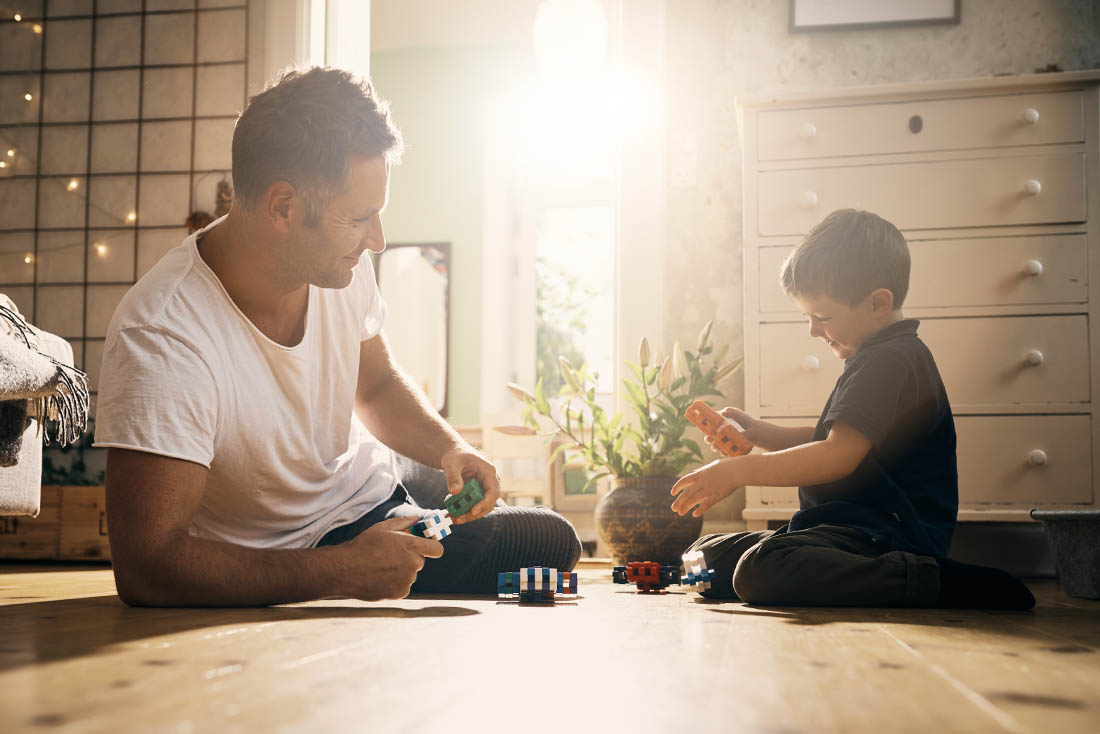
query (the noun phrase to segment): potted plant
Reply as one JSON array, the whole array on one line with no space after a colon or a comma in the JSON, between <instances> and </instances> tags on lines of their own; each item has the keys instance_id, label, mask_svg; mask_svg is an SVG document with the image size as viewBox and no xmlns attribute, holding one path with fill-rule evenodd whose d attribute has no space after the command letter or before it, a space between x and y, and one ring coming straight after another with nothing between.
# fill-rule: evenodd
<instances>
[{"instance_id":1,"label":"potted plant","mask_svg":"<svg viewBox=\"0 0 1100 734\"><path fill-rule=\"evenodd\" d=\"M715 350L710 341L711 321L701 330L694 353L675 344L670 355L651 360L649 341L641 339L637 363L627 362L634 379L623 379L624 395L634 417L631 421L622 413L609 414L597 399L597 377L583 365L575 366L563 357L558 359L563 383L559 393L560 403L555 407L545 394L541 377L532 392L514 383L507 386L514 396L523 402L522 426L500 427L505 433L544 433L564 439L549 457L552 463L561 452L582 462L589 474L589 484L603 477L612 477L612 489L600 499L595 511L597 530L616 563L647 559L666 565L679 565L681 552L700 535L703 518L681 517L671 511L671 487L689 466L707 461L700 444L686 435L690 424L684 416L685 408L697 399L722 398L718 383L740 368L744 360L738 357L723 363L727 347Z\"/></svg>"}]
</instances>

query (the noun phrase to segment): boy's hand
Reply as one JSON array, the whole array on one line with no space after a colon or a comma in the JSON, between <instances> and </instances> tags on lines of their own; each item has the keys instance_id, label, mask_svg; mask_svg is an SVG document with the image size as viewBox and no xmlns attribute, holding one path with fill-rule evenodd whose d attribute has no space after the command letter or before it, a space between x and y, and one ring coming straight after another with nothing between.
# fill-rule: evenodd
<instances>
[{"instance_id":1,"label":"boy's hand","mask_svg":"<svg viewBox=\"0 0 1100 734\"><path fill-rule=\"evenodd\" d=\"M733 406L722 409L719 413L725 418L731 419L741 426L742 432L749 441L756 445L764 436L766 423L765 422L755 418L742 410Z\"/></svg>"},{"instance_id":2,"label":"boy's hand","mask_svg":"<svg viewBox=\"0 0 1100 734\"><path fill-rule=\"evenodd\" d=\"M692 514L696 517L700 517L715 504L730 495L742 485L737 480L737 467L741 457L716 460L682 477L671 489L672 495L679 495L670 508L682 517L697 505L695 510Z\"/></svg>"}]
</instances>

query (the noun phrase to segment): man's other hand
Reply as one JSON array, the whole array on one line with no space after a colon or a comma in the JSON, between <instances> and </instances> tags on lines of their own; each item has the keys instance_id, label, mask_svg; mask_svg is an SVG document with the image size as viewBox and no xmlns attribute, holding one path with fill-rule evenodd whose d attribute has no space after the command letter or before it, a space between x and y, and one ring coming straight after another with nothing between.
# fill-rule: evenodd
<instances>
[{"instance_id":1,"label":"man's other hand","mask_svg":"<svg viewBox=\"0 0 1100 734\"><path fill-rule=\"evenodd\" d=\"M416 516L391 518L373 525L353 539L333 548L348 554L346 581L350 587L345 595L368 601L405 598L427 558L440 558L444 547L436 540L421 538L404 531L420 519Z\"/></svg>"},{"instance_id":2,"label":"man's other hand","mask_svg":"<svg viewBox=\"0 0 1100 734\"><path fill-rule=\"evenodd\" d=\"M460 492L468 480L477 479L483 487L485 497L468 512L454 519L456 524L463 524L484 516L494 508L500 496L500 479L495 466L478 453L460 448L456 448L447 452L441 459L441 467L445 474L450 494L454 495Z\"/></svg>"}]
</instances>

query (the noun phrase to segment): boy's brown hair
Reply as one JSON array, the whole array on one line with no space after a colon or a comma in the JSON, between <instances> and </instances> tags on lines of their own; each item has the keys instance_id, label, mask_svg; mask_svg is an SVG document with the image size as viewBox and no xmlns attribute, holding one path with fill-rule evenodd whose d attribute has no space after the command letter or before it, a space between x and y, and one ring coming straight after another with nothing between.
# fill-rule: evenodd
<instances>
[{"instance_id":1,"label":"boy's brown hair","mask_svg":"<svg viewBox=\"0 0 1100 734\"><path fill-rule=\"evenodd\" d=\"M864 300L874 289L887 288L893 293L893 309L900 309L908 291L910 268L910 255L905 239L894 225L873 213L852 209L842 209L831 213L811 230L780 267L780 282L789 296L825 296L853 308Z\"/></svg>"}]
</instances>

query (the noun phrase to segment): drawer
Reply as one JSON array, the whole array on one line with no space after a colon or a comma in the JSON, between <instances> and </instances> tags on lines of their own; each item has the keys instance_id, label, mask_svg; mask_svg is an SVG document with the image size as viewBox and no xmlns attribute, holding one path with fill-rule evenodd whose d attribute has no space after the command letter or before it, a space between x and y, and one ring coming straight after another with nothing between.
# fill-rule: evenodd
<instances>
[{"instance_id":1,"label":"drawer","mask_svg":"<svg viewBox=\"0 0 1100 734\"><path fill-rule=\"evenodd\" d=\"M1086 235L1076 235L983 239L910 241L909 245L912 263L909 291L904 306L910 308L1085 303L1088 295ZM794 247L761 247L759 251L759 309L764 312L797 312L797 308L781 289L778 275L781 265Z\"/></svg>"},{"instance_id":2,"label":"drawer","mask_svg":"<svg viewBox=\"0 0 1100 734\"><path fill-rule=\"evenodd\" d=\"M926 100L846 106L821 107L760 112L758 119L758 159L763 161L912 152L923 152L1079 142L1084 140L1083 92L1069 91L956 99Z\"/></svg>"},{"instance_id":3,"label":"drawer","mask_svg":"<svg viewBox=\"0 0 1100 734\"><path fill-rule=\"evenodd\" d=\"M1087 316L1082 315L990 318L923 319L918 333L934 355L953 408L1018 405L1041 406L1050 403L1082 403L1090 400ZM764 410L792 414L818 414L842 370L842 364L821 340L809 336L807 323L776 323L760 325L761 406ZM1028 361L1029 353L1040 364L1034 365Z\"/></svg>"},{"instance_id":4,"label":"drawer","mask_svg":"<svg viewBox=\"0 0 1100 734\"><path fill-rule=\"evenodd\" d=\"M1077 222L1086 220L1084 153L1037 156L1019 156L998 158L770 171L758 172L758 230L761 235L802 235L833 210L847 207L869 210L887 219L903 230Z\"/></svg>"},{"instance_id":5,"label":"drawer","mask_svg":"<svg viewBox=\"0 0 1100 734\"><path fill-rule=\"evenodd\" d=\"M1091 418L1087 415L1039 416L1024 415L1020 416L956 416L957 448L960 504L1003 504L1020 503L1035 507L1052 504L1091 503L1093 498L1091 455Z\"/></svg>"}]
</instances>

